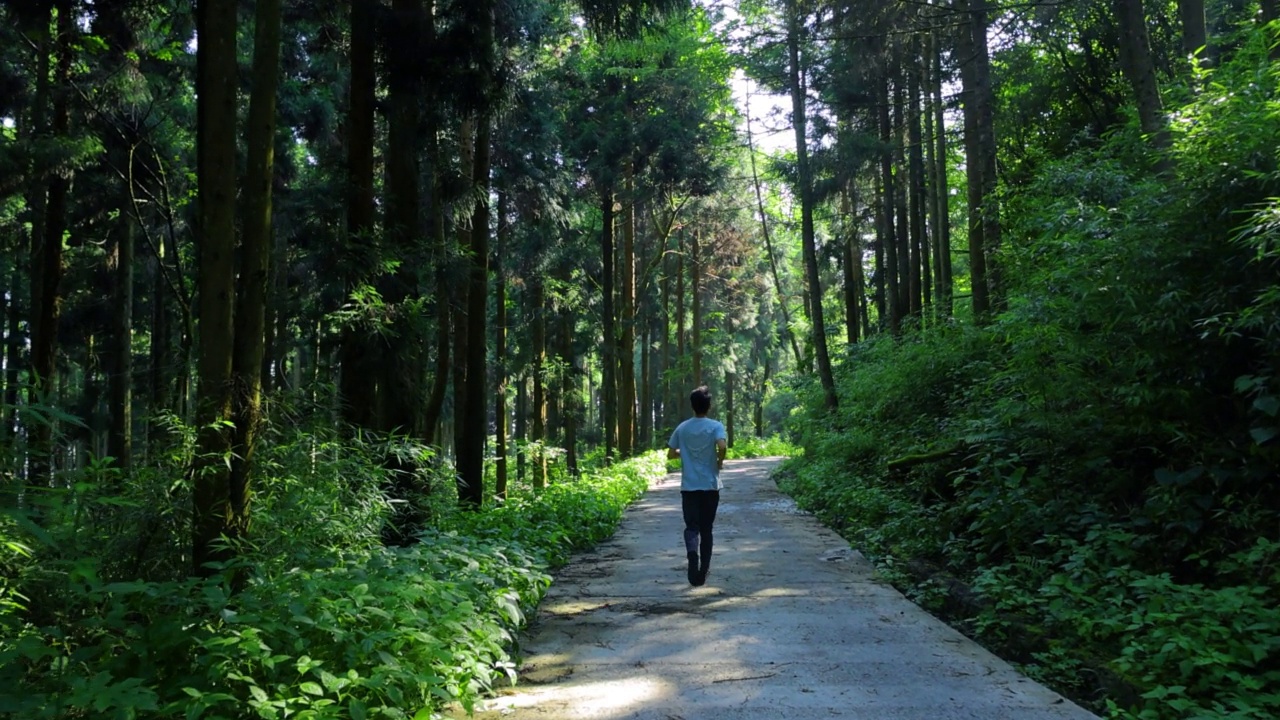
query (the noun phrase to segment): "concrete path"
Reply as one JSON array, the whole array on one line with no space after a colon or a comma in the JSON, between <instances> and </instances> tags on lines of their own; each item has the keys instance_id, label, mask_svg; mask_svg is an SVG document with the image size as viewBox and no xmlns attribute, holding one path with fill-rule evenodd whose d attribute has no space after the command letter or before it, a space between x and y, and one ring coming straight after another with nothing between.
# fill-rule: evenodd
<instances>
[{"instance_id":1,"label":"concrete path","mask_svg":"<svg viewBox=\"0 0 1280 720\"><path fill-rule=\"evenodd\" d=\"M692 588L686 580L678 476L669 476L628 512L615 537L563 567L522 643L524 657L520 688L485 703L476 718L518 720L804 720L815 718L948 720L955 718L1030 720L1086 719L1096 717L1029 679L874 578L871 565L838 536L796 508L768 476L777 460L728 462L715 533L715 552L706 586Z\"/></svg>"}]
</instances>

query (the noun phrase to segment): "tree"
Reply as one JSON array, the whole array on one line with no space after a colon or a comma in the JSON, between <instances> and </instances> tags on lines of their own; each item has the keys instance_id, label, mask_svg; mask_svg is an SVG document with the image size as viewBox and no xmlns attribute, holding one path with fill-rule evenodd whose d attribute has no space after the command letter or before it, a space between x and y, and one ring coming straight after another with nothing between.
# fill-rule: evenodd
<instances>
[{"instance_id":1,"label":"tree","mask_svg":"<svg viewBox=\"0 0 1280 720\"><path fill-rule=\"evenodd\" d=\"M818 265L814 225L812 191L807 147L806 92L803 84L799 50L802 24L797 0L788 0L788 25L787 36L792 106L792 121L796 137L797 175L802 217L802 237L807 285L810 296L812 342L816 353L819 377L823 390L826 408L836 410L838 402L827 344L822 304L822 291Z\"/></svg>"},{"instance_id":2,"label":"tree","mask_svg":"<svg viewBox=\"0 0 1280 720\"><path fill-rule=\"evenodd\" d=\"M201 39L197 57L197 128L199 228L199 383L197 400L198 452L193 469L194 478L193 563L196 574L206 575L212 572L209 562L227 560L230 556L219 540L224 534L234 539L247 529L244 498L231 498L228 461L232 450L231 430L233 395L233 307L235 296L235 240L237 67L236 48L237 19L235 5L211 0L200 0L197 6L197 30Z\"/></svg>"}]
</instances>

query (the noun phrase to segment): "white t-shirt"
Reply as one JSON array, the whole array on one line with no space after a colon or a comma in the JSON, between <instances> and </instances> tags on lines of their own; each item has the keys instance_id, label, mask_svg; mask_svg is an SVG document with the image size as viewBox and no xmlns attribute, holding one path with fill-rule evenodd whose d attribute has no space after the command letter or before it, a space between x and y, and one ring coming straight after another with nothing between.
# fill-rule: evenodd
<instances>
[{"instance_id":1,"label":"white t-shirt","mask_svg":"<svg viewBox=\"0 0 1280 720\"><path fill-rule=\"evenodd\" d=\"M720 490L723 486L719 479L718 462L716 449L717 441L727 439L726 429L721 422L705 417L694 417L683 421L675 430L667 443L670 448L679 450L682 464L682 491Z\"/></svg>"}]
</instances>

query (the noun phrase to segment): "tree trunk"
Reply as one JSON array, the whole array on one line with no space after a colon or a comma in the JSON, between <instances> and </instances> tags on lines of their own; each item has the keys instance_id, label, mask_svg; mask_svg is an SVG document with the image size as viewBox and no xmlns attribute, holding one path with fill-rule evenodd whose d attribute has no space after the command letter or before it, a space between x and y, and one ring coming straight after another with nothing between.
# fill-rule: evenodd
<instances>
[{"instance_id":1,"label":"tree trunk","mask_svg":"<svg viewBox=\"0 0 1280 720\"><path fill-rule=\"evenodd\" d=\"M601 191L603 221L602 236L602 306L603 328L602 369L602 414L606 458L611 458L616 447L617 411L617 346L618 340L615 321L614 292L615 263L613 193L607 188Z\"/></svg>"},{"instance_id":2,"label":"tree trunk","mask_svg":"<svg viewBox=\"0 0 1280 720\"><path fill-rule=\"evenodd\" d=\"M681 416L684 396L689 392L687 372L687 350L685 326L686 291L685 267L686 263L686 255L684 239L684 230L677 234L676 265L676 303L675 320L676 355L674 365L677 370L676 374L673 412L677 421Z\"/></svg>"},{"instance_id":3,"label":"tree trunk","mask_svg":"<svg viewBox=\"0 0 1280 720\"><path fill-rule=\"evenodd\" d=\"M218 541L223 534L234 534L244 525L231 502L227 458L232 450L231 433L225 425L231 421L235 233L237 70L236 41L237 21L235 4L208 0L200 0L198 5L197 116L199 276L199 384L197 402L198 449L194 465L193 564L196 575L208 576L216 572L205 563L230 560L232 548Z\"/></svg>"},{"instance_id":4,"label":"tree trunk","mask_svg":"<svg viewBox=\"0 0 1280 720\"><path fill-rule=\"evenodd\" d=\"M255 29L253 75L246 140L248 154L247 171L243 186L246 198L240 259L239 285L234 316L234 328L232 420L234 424L229 493L232 537L241 537L248 531L251 476L261 422L262 365L265 348L266 303L271 252L274 244L273 211L274 156L278 81L280 74L281 38L281 0L258 0L255 7Z\"/></svg>"},{"instance_id":5,"label":"tree trunk","mask_svg":"<svg viewBox=\"0 0 1280 720\"><path fill-rule=\"evenodd\" d=\"M1178 0L1179 15L1182 26L1182 49L1185 57L1190 57L1201 51L1207 45L1207 35L1205 5L1204 0Z\"/></svg>"},{"instance_id":6,"label":"tree trunk","mask_svg":"<svg viewBox=\"0 0 1280 720\"><path fill-rule=\"evenodd\" d=\"M982 92L979 86L980 67L988 59L985 44L985 0L968 0L970 9L967 26L959 32L959 53L961 57L962 95L964 99L964 133L966 172L968 196L968 225L972 307L975 321L982 325L989 320L991 305L987 267L987 249L984 236L983 210L984 206L982 162ZM976 47L977 38L983 39L982 47Z\"/></svg>"},{"instance_id":7,"label":"tree trunk","mask_svg":"<svg viewBox=\"0 0 1280 720\"><path fill-rule=\"evenodd\" d=\"M22 295L22 251L13 253L13 268L9 281L9 301L5 308L6 313L0 316L0 322L6 323L4 348L4 406L3 423L0 423L0 446L8 445L9 439L13 438L18 422L18 374L22 361L22 350L25 340L19 320L27 316L19 300Z\"/></svg>"},{"instance_id":8,"label":"tree trunk","mask_svg":"<svg viewBox=\"0 0 1280 720\"><path fill-rule=\"evenodd\" d=\"M661 397L662 411L658 421L664 432L674 426L677 406L672 402L676 393L675 384L671 376L675 366L674 357L674 344L672 336L672 277L675 260L669 253L665 253L662 261L663 273L661 280L661 300L662 306L660 355L661 365L658 370L662 391Z\"/></svg>"},{"instance_id":9,"label":"tree trunk","mask_svg":"<svg viewBox=\"0 0 1280 720\"><path fill-rule=\"evenodd\" d=\"M559 352L562 365L565 369L563 385L560 394L563 399L564 441L566 453L566 465L570 474L575 477L579 475L577 451L577 432L581 405L579 398L581 389L578 365L574 356L573 343L574 314L570 308L566 307L560 311L560 347Z\"/></svg>"},{"instance_id":10,"label":"tree trunk","mask_svg":"<svg viewBox=\"0 0 1280 720\"><path fill-rule=\"evenodd\" d=\"M133 274L136 222L131 212L125 211L120 213L124 226L120 234L115 253L113 346L108 387L110 424L107 453L127 475L132 469L132 400L133 356L132 349L133 331Z\"/></svg>"},{"instance_id":11,"label":"tree trunk","mask_svg":"<svg viewBox=\"0 0 1280 720\"><path fill-rule=\"evenodd\" d=\"M873 196L881 199L873 204L876 240L875 239L873 276L875 285L874 292L874 301L877 312L877 326L879 331L883 331L889 318L886 297L887 293L886 280L888 273L886 263L886 247L889 243L890 226L887 221L888 197L884 189L884 174L883 167L875 179Z\"/></svg>"},{"instance_id":12,"label":"tree trunk","mask_svg":"<svg viewBox=\"0 0 1280 720\"><path fill-rule=\"evenodd\" d=\"M516 445L516 463L517 471L516 475L519 482L523 483L526 477L528 430L528 377L523 375L518 378L516 396L514 438Z\"/></svg>"},{"instance_id":13,"label":"tree trunk","mask_svg":"<svg viewBox=\"0 0 1280 720\"><path fill-rule=\"evenodd\" d=\"M55 386L57 339L61 305L60 286L63 274L63 236L67 228L67 209L71 180L68 173L56 173L48 183L42 234L33 246L33 297L31 342L32 404L51 402L51 392ZM71 0L57 0L52 4L56 11L56 84L52 92L52 134L58 138L70 138L70 106L73 34L75 30ZM47 483L52 453L52 426L47 423L36 423L30 430L31 473L28 480L41 484Z\"/></svg>"},{"instance_id":14,"label":"tree trunk","mask_svg":"<svg viewBox=\"0 0 1280 720\"><path fill-rule=\"evenodd\" d=\"M933 168L934 174L932 211L934 220L933 233L937 295L942 317L951 317L953 313L953 300L950 237L950 231L947 144L945 117L945 107L942 96L943 76L941 62L941 46L936 36L931 34L929 59L932 69L930 73L930 92L932 97L933 139Z\"/></svg>"},{"instance_id":15,"label":"tree trunk","mask_svg":"<svg viewBox=\"0 0 1280 720\"><path fill-rule=\"evenodd\" d=\"M856 210L856 206L851 196L853 181L848 180L841 194L841 215L845 232L843 247L843 293L845 304L846 342L853 345L859 341L859 314L860 292L856 275L861 269L861 250L858 225L852 219Z\"/></svg>"},{"instance_id":16,"label":"tree trunk","mask_svg":"<svg viewBox=\"0 0 1280 720\"><path fill-rule=\"evenodd\" d=\"M535 488L542 488L546 486L547 474L546 453L544 449L547 439L547 407L545 387L546 333L546 312L545 289L543 280L539 275L529 279L530 309L532 313L531 336L532 409L531 416L532 423L530 440L538 445L533 460L533 484Z\"/></svg>"},{"instance_id":17,"label":"tree trunk","mask_svg":"<svg viewBox=\"0 0 1280 720\"><path fill-rule=\"evenodd\" d=\"M149 455L155 451L163 426L157 421L162 413L172 410L170 387L170 366L173 362L173 351L171 335L171 315L168 305L166 271L164 265L164 244L162 240L151 262L151 279L153 283L151 329L149 356L149 381L150 385L149 410L152 420L148 427L147 450Z\"/></svg>"},{"instance_id":18,"label":"tree trunk","mask_svg":"<svg viewBox=\"0 0 1280 720\"><path fill-rule=\"evenodd\" d=\"M455 304L452 314L453 328L452 378L453 382L453 442L455 465L463 450L460 444L462 440L460 429L463 425L466 413L467 383L468 312L467 308L468 284L464 279L457 279L449 284L449 292ZM472 118L466 117L460 123L458 135L458 149L461 168L468 168L474 175L475 151L474 125ZM470 231L463 223L456 227L456 244L458 252L465 253L471 245ZM460 275L457 271L451 275Z\"/></svg>"},{"instance_id":19,"label":"tree trunk","mask_svg":"<svg viewBox=\"0 0 1280 720\"><path fill-rule=\"evenodd\" d=\"M1000 214L997 193L997 146L994 131L995 98L987 43L988 31L987 0L971 0L976 8L973 25L973 43L976 48L974 70L974 90L976 98L978 147L977 160L981 181L980 216L982 227L982 239L991 310L997 312L1005 308L1006 302L998 255L1001 242Z\"/></svg>"},{"instance_id":20,"label":"tree trunk","mask_svg":"<svg viewBox=\"0 0 1280 720\"><path fill-rule=\"evenodd\" d=\"M635 192L632 167L628 165L624 182L623 235L620 274L621 305L620 310L618 401L618 449L620 458L631 457L635 451L636 391L635 364L634 360L635 348L636 299L635 286L635 233L636 229Z\"/></svg>"},{"instance_id":21,"label":"tree trunk","mask_svg":"<svg viewBox=\"0 0 1280 720\"><path fill-rule=\"evenodd\" d=\"M483 504L483 466L487 419L485 408L487 331L489 207L491 140L491 118L484 111L477 117L473 183L478 198L472 217L470 256L467 298L466 382L465 407L459 432L460 438L458 463L460 500L468 507L477 509ZM489 24L488 36L492 35L492 12L491 8L485 15Z\"/></svg>"},{"instance_id":22,"label":"tree trunk","mask_svg":"<svg viewBox=\"0 0 1280 720\"><path fill-rule=\"evenodd\" d=\"M652 356L652 329L647 312L644 317L645 323L641 338L639 353L641 361L641 373L640 371L637 431L637 450L646 449L652 446L651 440L653 427L654 409L653 390L654 386L652 374L654 364Z\"/></svg>"},{"instance_id":23,"label":"tree trunk","mask_svg":"<svg viewBox=\"0 0 1280 720\"><path fill-rule=\"evenodd\" d=\"M421 395L421 373L417 349L422 343L413 318L408 316L408 308L417 296L418 279L413 264L421 245L419 182L420 71L418 58L423 30L423 0L393 0L390 26L384 32L388 72L388 147L386 163L384 234L394 255L402 261L397 270L380 278L379 285L384 302L393 310L390 330L386 336L391 342L379 341L376 353L376 428L386 433L417 434L416 410L426 400ZM395 482L404 487L413 484L412 471L398 454L386 458L386 466L395 473Z\"/></svg>"},{"instance_id":24,"label":"tree trunk","mask_svg":"<svg viewBox=\"0 0 1280 720\"><path fill-rule=\"evenodd\" d=\"M909 166L909 202L911 213L911 280L913 287L911 299L911 311L918 317L923 317L923 310L930 305L932 300L931 281L929 270L929 250L926 237L925 182L925 167L922 143L921 81L919 68L924 66L918 39L911 42L911 63L908 69L908 110L907 119Z\"/></svg>"},{"instance_id":25,"label":"tree trunk","mask_svg":"<svg viewBox=\"0 0 1280 720\"><path fill-rule=\"evenodd\" d=\"M902 68L897 68L893 82L893 134L895 207L896 215L895 238L898 275L897 314L901 320L913 315L913 297L917 289L912 283L912 270L914 262L911 251L912 241L908 200L910 181L907 160L907 131L905 89Z\"/></svg>"},{"instance_id":26,"label":"tree trunk","mask_svg":"<svg viewBox=\"0 0 1280 720\"><path fill-rule=\"evenodd\" d=\"M347 256L353 259L346 268L345 289L348 296L367 281L372 268L366 266L372 253L375 216L374 187L374 116L376 83L375 64L376 34L375 5L367 0L351 0L351 26L349 104L347 119ZM368 339L361 328L344 328L341 355L340 393L346 421L361 428L374 426L375 375L368 352Z\"/></svg>"},{"instance_id":27,"label":"tree trunk","mask_svg":"<svg viewBox=\"0 0 1280 720\"><path fill-rule=\"evenodd\" d=\"M885 70L880 76L878 111L878 127L882 148L880 153L881 203L878 246L877 250L878 304L882 325L887 317L889 331L895 336L900 332L899 279L898 243L894 225L897 192L895 184L893 161L893 129L891 117L892 95L888 74Z\"/></svg>"},{"instance_id":28,"label":"tree trunk","mask_svg":"<svg viewBox=\"0 0 1280 720\"><path fill-rule=\"evenodd\" d=\"M1141 129L1156 150L1161 151L1168 147L1170 141L1165 120L1142 0L1112 0L1112 9L1119 33L1119 54L1121 69L1130 86L1137 107ZM971 0L980 8L986 0ZM979 15L975 10L975 23Z\"/></svg>"},{"instance_id":29,"label":"tree trunk","mask_svg":"<svg viewBox=\"0 0 1280 720\"><path fill-rule=\"evenodd\" d=\"M796 138L797 165L802 221L802 239L808 290L811 296L813 344L816 352L818 369L827 409L834 410L838 404L830 358L828 351L822 305L822 292L818 264L813 214L812 183L808 160L806 110L806 92L802 84L799 50L801 25L797 0L788 0L788 39L790 83L794 127Z\"/></svg>"},{"instance_id":30,"label":"tree trunk","mask_svg":"<svg viewBox=\"0 0 1280 720\"><path fill-rule=\"evenodd\" d=\"M727 445L730 449L734 446L736 429L735 426L735 406L736 374L731 371L725 373L725 410L724 415L727 440Z\"/></svg>"},{"instance_id":31,"label":"tree trunk","mask_svg":"<svg viewBox=\"0 0 1280 720\"><path fill-rule=\"evenodd\" d=\"M691 337L692 385L696 387L704 385L702 370L702 349L701 331L703 323L701 295L702 297L702 269L703 261L701 253L700 230L694 229L691 247L691 279L689 288L691 303Z\"/></svg>"},{"instance_id":32,"label":"tree trunk","mask_svg":"<svg viewBox=\"0 0 1280 720\"><path fill-rule=\"evenodd\" d=\"M494 498L500 500L505 500L508 482L507 469L507 404L506 400L507 340L506 278L504 270L504 261L510 228L508 220L509 205L508 194L500 189L497 200L497 222L496 245L492 263L495 280L494 356L495 448L495 477Z\"/></svg>"},{"instance_id":33,"label":"tree trunk","mask_svg":"<svg viewBox=\"0 0 1280 720\"><path fill-rule=\"evenodd\" d=\"M444 205L442 197L443 187L441 176L442 167L438 134L433 121L427 132L429 160L432 172L431 189L431 202L428 226L434 255L436 319L435 354L434 374L431 389L423 415L423 437L427 443L443 447L444 443L439 433L440 419L448 387L450 362L449 349L449 337L451 317L450 305L449 256L448 238L445 227Z\"/></svg>"}]
</instances>

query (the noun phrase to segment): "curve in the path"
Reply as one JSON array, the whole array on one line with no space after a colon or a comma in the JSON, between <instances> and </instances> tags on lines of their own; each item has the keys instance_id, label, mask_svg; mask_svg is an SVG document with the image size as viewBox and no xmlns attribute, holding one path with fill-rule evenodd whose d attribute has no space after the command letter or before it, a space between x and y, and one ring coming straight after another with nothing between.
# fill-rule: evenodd
<instances>
[{"instance_id":1,"label":"curve in the path","mask_svg":"<svg viewBox=\"0 0 1280 720\"><path fill-rule=\"evenodd\" d=\"M522 643L521 687L487 702L475 716L485 720L730 720L877 719L1084 720L1095 716L1026 677L874 578L871 565L837 536L780 494L769 475L777 460L732 461L726 465L711 574L705 587L690 588L685 577L678 476L669 476L629 510L615 537L576 559L561 570Z\"/></svg>"}]
</instances>

